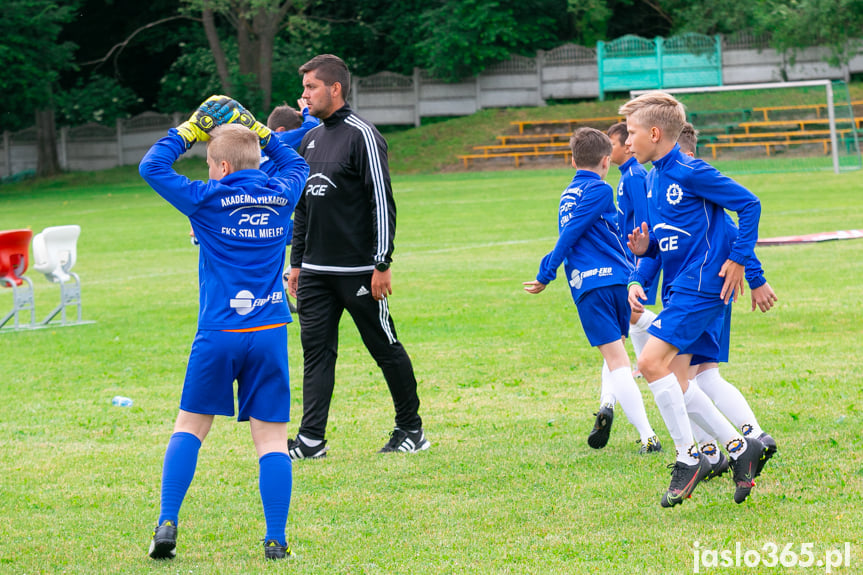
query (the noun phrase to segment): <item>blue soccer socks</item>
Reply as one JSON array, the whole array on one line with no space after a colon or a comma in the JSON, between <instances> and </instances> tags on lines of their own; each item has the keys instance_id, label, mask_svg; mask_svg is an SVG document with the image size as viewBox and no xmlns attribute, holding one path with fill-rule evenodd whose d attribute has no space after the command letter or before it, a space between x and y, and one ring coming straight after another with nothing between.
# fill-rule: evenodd
<instances>
[{"instance_id":1,"label":"blue soccer socks","mask_svg":"<svg viewBox=\"0 0 863 575\"><path fill-rule=\"evenodd\" d=\"M172 435L166 450L163 466L160 515L157 524L160 525L166 520L172 521L174 525L177 525L179 511L185 496L194 476L201 442L195 435L184 432L177 432Z\"/></svg>"},{"instance_id":2,"label":"blue soccer socks","mask_svg":"<svg viewBox=\"0 0 863 575\"><path fill-rule=\"evenodd\" d=\"M268 541L275 540L282 546L286 545L285 529L289 512L292 488L292 470L291 459L287 454L279 452L271 452L262 456L259 460L260 473L259 478L259 486L266 524L266 534L264 539Z\"/></svg>"}]
</instances>

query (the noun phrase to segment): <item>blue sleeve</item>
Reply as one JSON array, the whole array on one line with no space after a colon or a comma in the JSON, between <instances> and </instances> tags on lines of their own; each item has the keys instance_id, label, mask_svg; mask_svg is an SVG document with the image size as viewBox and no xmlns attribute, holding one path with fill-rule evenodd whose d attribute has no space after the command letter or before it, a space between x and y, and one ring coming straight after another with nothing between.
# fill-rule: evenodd
<instances>
[{"instance_id":1,"label":"blue sleeve","mask_svg":"<svg viewBox=\"0 0 863 575\"><path fill-rule=\"evenodd\" d=\"M192 181L173 170L173 164L186 150L185 142L178 134L175 128L170 128L168 136L161 138L147 152L139 165L139 172L143 179L161 196L182 213L188 216L195 212L202 198L202 194L207 184L199 181Z\"/></svg>"},{"instance_id":2,"label":"blue sleeve","mask_svg":"<svg viewBox=\"0 0 863 575\"><path fill-rule=\"evenodd\" d=\"M318 119L308 114L308 108L304 108L303 113L304 121L300 127L293 130L287 131L281 134L282 141L296 150L298 150L303 138L308 131L320 124Z\"/></svg>"},{"instance_id":3,"label":"blue sleeve","mask_svg":"<svg viewBox=\"0 0 863 575\"><path fill-rule=\"evenodd\" d=\"M661 269L661 260L657 257L639 257L633 270L630 275L629 283L637 282L643 287L650 286Z\"/></svg>"},{"instance_id":4,"label":"blue sleeve","mask_svg":"<svg viewBox=\"0 0 863 575\"><path fill-rule=\"evenodd\" d=\"M613 193L607 183L599 182L599 185L590 186L586 188L581 199L574 208L559 214L559 218L569 217L560 231L560 235L553 251L543 258L536 279L545 285L556 278L556 273L568 253L575 245L581 237L601 216L605 208L610 193Z\"/></svg>"},{"instance_id":5,"label":"blue sleeve","mask_svg":"<svg viewBox=\"0 0 863 575\"><path fill-rule=\"evenodd\" d=\"M754 249L757 239L761 208L760 200L748 190L730 178L723 175L717 170L705 162L699 162L692 165L693 169L689 177L688 189L694 190L696 194L726 209L736 212L738 217L738 236L732 244L729 259L744 266L748 259L754 256Z\"/></svg>"},{"instance_id":6,"label":"blue sleeve","mask_svg":"<svg viewBox=\"0 0 863 575\"><path fill-rule=\"evenodd\" d=\"M293 148L276 138L271 138L263 150L277 167L278 176L274 178L285 182L292 194L291 198L293 207L296 207L309 173L309 167L305 160Z\"/></svg>"},{"instance_id":7,"label":"blue sleeve","mask_svg":"<svg viewBox=\"0 0 863 575\"><path fill-rule=\"evenodd\" d=\"M628 188L629 200L633 215L633 220L638 227L643 222L648 222L648 210L646 194L646 179L642 177L631 177L628 182ZM627 236L633 230L625 230Z\"/></svg>"},{"instance_id":8,"label":"blue sleeve","mask_svg":"<svg viewBox=\"0 0 863 575\"><path fill-rule=\"evenodd\" d=\"M745 265L745 278L751 290L756 289L767 283L761 263L753 252L752 256Z\"/></svg>"}]
</instances>

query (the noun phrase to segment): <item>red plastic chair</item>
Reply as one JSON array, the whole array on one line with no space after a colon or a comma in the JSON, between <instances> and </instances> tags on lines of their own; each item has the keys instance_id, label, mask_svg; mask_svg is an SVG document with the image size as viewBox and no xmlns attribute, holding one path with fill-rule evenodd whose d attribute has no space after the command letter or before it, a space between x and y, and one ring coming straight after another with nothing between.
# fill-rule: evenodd
<instances>
[{"instance_id":1,"label":"red plastic chair","mask_svg":"<svg viewBox=\"0 0 863 575\"><path fill-rule=\"evenodd\" d=\"M24 281L21 277L28 267L29 263L29 249L33 231L24 229L18 230L0 231L0 278L7 287L13 285L21 285Z\"/></svg>"},{"instance_id":2,"label":"red plastic chair","mask_svg":"<svg viewBox=\"0 0 863 575\"><path fill-rule=\"evenodd\" d=\"M0 285L13 288L13 309L0 320L0 327L4 326L13 316L15 320L14 327L19 328L19 312L30 310L31 319L28 327L32 327L35 322L35 314L32 281L23 275L29 264L29 251L32 234L32 230L9 230L0 232ZM18 287L26 282L27 286L22 288Z\"/></svg>"}]
</instances>

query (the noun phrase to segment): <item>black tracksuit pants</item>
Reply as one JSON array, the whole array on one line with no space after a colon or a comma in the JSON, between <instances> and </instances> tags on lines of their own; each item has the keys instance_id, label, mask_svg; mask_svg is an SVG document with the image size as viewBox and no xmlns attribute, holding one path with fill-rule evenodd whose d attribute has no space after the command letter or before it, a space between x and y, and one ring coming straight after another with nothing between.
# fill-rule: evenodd
<instances>
[{"instance_id":1,"label":"black tracksuit pants","mask_svg":"<svg viewBox=\"0 0 863 575\"><path fill-rule=\"evenodd\" d=\"M395 409L395 426L404 430L413 431L422 428L416 382L410 358L396 336L394 323L389 313L386 299L379 302L371 297L371 272L360 275L336 275L312 273L302 269L298 281L297 302L304 359L303 400L303 415L299 430L300 434L311 439L324 439L330 405L334 388L338 341L339 324L343 311L347 309L359 331L363 342L382 371L392 397Z\"/></svg>"}]
</instances>

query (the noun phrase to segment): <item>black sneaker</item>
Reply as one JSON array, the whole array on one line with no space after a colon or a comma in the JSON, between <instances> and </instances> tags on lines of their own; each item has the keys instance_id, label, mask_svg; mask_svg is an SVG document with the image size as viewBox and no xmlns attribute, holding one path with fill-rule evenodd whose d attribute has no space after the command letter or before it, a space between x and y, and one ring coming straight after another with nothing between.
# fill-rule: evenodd
<instances>
[{"instance_id":1,"label":"black sneaker","mask_svg":"<svg viewBox=\"0 0 863 575\"><path fill-rule=\"evenodd\" d=\"M736 459L732 459L730 463L736 487L734 495L734 501L739 504L743 502L748 496L754 484L754 478L757 472L758 466L763 455L766 450L763 444L757 439L753 438L746 439L747 445L746 451Z\"/></svg>"},{"instance_id":2,"label":"black sneaker","mask_svg":"<svg viewBox=\"0 0 863 575\"><path fill-rule=\"evenodd\" d=\"M661 444L657 436L654 435L648 439L646 443L641 443L641 446L638 452L639 455L643 455L648 453L661 452L662 448Z\"/></svg>"},{"instance_id":3,"label":"black sneaker","mask_svg":"<svg viewBox=\"0 0 863 575\"><path fill-rule=\"evenodd\" d=\"M672 507L683 502L686 498L690 497L697 484L704 479L709 472L711 467L709 462L706 457L699 457L698 462L692 465L688 465L678 461L667 466L672 469L671 480L668 490L662 497L661 502L661 507Z\"/></svg>"},{"instance_id":4,"label":"black sneaker","mask_svg":"<svg viewBox=\"0 0 863 575\"><path fill-rule=\"evenodd\" d=\"M587 441L589 446L594 449L600 449L606 446L609 438L614 416L614 411L612 406L607 405L603 405L598 412L594 414L596 418L594 426L589 435Z\"/></svg>"},{"instance_id":5,"label":"black sneaker","mask_svg":"<svg viewBox=\"0 0 863 575\"><path fill-rule=\"evenodd\" d=\"M176 548L177 526L171 520L165 520L162 524L157 526L154 530L148 554L152 559L173 559L176 555Z\"/></svg>"},{"instance_id":6,"label":"black sneaker","mask_svg":"<svg viewBox=\"0 0 863 575\"><path fill-rule=\"evenodd\" d=\"M326 457L328 449L325 439L318 445L313 447L306 444L299 438L289 439L287 444L289 457L294 461L304 459L317 459Z\"/></svg>"},{"instance_id":7,"label":"black sneaker","mask_svg":"<svg viewBox=\"0 0 863 575\"><path fill-rule=\"evenodd\" d=\"M378 451L379 453L400 452L413 453L429 449L431 444L425 437L422 429L414 432L408 432L396 427L391 433L390 438L386 445Z\"/></svg>"},{"instance_id":8,"label":"black sneaker","mask_svg":"<svg viewBox=\"0 0 863 575\"><path fill-rule=\"evenodd\" d=\"M288 545L282 545L274 539L264 541L265 558L271 560L288 558L293 557L292 551Z\"/></svg>"},{"instance_id":9,"label":"black sneaker","mask_svg":"<svg viewBox=\"0 0 863 575\"><path fill-rule=\"evenodd\" d=\"M723 475L728 471L730 465L730 461L728 457L726 457L724 453L720 451L719 455L719 459L716 464L711 464L711 470L705 478L704 481L709 481L715 478L721 477Z\"/></svg>"},{"instance_id":10,"label":"black sneaker","mask_svg":"<svg viewBox=\"0 0 863 575\"><path fill-rule=\"evenodd\" d=\"M756 478L760 475L764 466L772 457L777 451L777 444L773 438L764 431L758 438L765 448L758 465L755 475Z\"/></svg>"}]
</instances>

